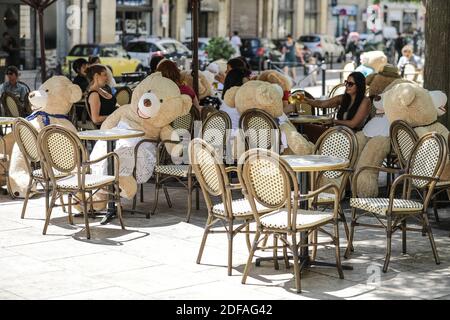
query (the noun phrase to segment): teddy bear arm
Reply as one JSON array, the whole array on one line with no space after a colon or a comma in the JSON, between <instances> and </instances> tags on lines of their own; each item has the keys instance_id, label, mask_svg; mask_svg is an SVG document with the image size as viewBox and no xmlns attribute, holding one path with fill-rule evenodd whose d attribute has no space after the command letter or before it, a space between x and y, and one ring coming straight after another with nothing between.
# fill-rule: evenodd
<instances>
[{"instance_id":1,"label":"teddy bear arm","mask_svg":"<svg viewBox=\"0 0 450 320\"><path fill-rule=\"evenodd\" d=\"M103 130L111 129L115 127L116 127L122 117L126 111L131 112L127 106L123 106L119 108L105 119L101 126L102 131Z\"/></svg>"},{"instance_id":2,"label":"teddy bear arm","mask_svg":"<svg viewBox=\"0 0 450 320\"><path fill-rule=\"evenodd\" d=\"M297 132L297 130L289 123L285 123L280 126L281 131L285 134L287 140L287 144L294 154L299 155L304 155L311 154L314 149L314 144L307 140L304 136Z\"/></svg>"}]
</instances>

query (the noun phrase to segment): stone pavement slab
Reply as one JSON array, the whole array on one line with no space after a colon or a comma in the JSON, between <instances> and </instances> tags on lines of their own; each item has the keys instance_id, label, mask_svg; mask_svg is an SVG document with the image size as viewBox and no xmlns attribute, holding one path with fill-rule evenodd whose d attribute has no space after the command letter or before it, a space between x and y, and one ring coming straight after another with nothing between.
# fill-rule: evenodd
<instances>
[{"instance_id":1,"label":"stone pavement slab","mask_svg":"<svg viewBox=\"0 0 450 320\"><path fill-rule=\"evenodd\" d=\"M345 279L339 279L336 268L312 267L302 272L302 294L296 294L292 268L286 269L284 263L280 261L280 270L275 270L272 262L263 262L259 268L253 264L246 285L241 284L241 279L248 255L244 235L237 235L234 240L232 277L227 275L227 234L211 234L208 238L200 265L196 263L197 256L206 220L206 208L200 195L201 210L194 210L191 224L185 223L186 195L182 190L169 190L174 207L169 209L162 196L158 205L157 213L148 220L142 215L125 213L126 230L121 230L117 219L104 226L100 224L101 216L90 220L92 239L86 240L83 218L75 218L75 227L68 224L67 215L57 208L53 215L47 236L42 235L44 202L42 197L32 198L25 220L20 219L21 200L11 200L6 196L0 196L0 299L123 299L127 300L154 299L255 299L259 300L290 299L450 299L450 240L447 220L450 220L450 209L440 209L441 224L432 223L441 262L440 266L435 264L428 239L419 233L408 232L408 254L401 254L401 238L399 233L394 234L392 256L389 271L385 274L381 272L385 253L385 235L383 230L357 228L355 238L355 251L348 260L342 259L342 263L354 266L354 271L344 271ZM138 203L138 210L149 210L153 199L153 186L145 185L145 203ZM333 246L318 249L317 260L335 262ZM346 250L346 239L341 225L341 255ZM256 256L271 256L271 251L258 251ZM125 201L124 206L129 207L132 203ZM347 219L350 213L346 210Z\"/></svg>"}]
</instances>

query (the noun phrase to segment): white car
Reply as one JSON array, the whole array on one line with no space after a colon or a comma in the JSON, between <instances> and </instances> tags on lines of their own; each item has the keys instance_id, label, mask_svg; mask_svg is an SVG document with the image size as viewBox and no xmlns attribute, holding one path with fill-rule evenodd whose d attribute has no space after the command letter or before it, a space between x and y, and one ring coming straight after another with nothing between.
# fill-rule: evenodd
<instances>
[{"instance_id":1,"label":"white car","mask_svg":"<svg viewBox=\"0 0 450 320\"><path fill-rule=\"evenodd\" d=\"M333 37L328 35L318 34L312 34L310 35L304 35L299 38L298 42L300 46L307 46L312 52L315 57L321 60L325 59L327 62L332 56L334 61L340 62L345 59L345 48Z\"/></svg>"},{"instance_id":2,"label":"white car","mask_svg":"<svg viewBox=\"0 0 450 320\"><path fill-rule=\"evenodd\" d=\"M208 56L208 52L206 51L206 47L207 47L210 40L210 38L205 38L201 37L203 38L198 38L198 52L199 66L200 70L204 70L209 63L210 62L211 62ZM188 38L187 40L182 43L191 50L192 50L192 43Z\"/></svg>"},{"instance_id":3,"label":"white car","mask_svg":"<svg viewBox=\"0 0 450 320\"><path fill-rule=\"evenodd\" d=\"M149 68L151 58L155 55L161 55L168 59L175 61L185 67L192 58L192 52L187 47L177 40L170 38L150 37L143 39L142 38L131 40L128 44L126 49L131 57L140 60L142 64L145 68Z\"/></svg>"}]
</instances>

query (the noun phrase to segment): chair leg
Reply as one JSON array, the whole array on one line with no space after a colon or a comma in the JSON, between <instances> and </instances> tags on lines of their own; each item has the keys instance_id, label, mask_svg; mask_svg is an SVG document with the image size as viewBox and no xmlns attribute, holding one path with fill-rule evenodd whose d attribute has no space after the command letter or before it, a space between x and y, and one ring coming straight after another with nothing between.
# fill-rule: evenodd
<instances>
[{"instance_id":1,"label":"chair leg","mask_svg":"<svg viewBox=\"0 0 450 320\"><path fill-rule=\"evenodd\" d=\"M250 234L250 221L247 220L245 221L246 225L246 240L247 248L249 252L251 251L251 247Z\"/></svg>"},{"instance_id":2,"label":"chair leg","mask_svg":"<svg viewBox=\"0 0 450 320\"><path fill-rule=\"evenodd\" d=\"M340 279L344 279L343 269L342 268L340 254L340 247L339 242L340 244L339 231L339 219L340 218L336 219L334 226L335 236L334 234L335 240L334 238L335 249L336 261L336 265Z\"/></svg>"},{"instance_id":3,"label":"chair leg","mask_svg":"<svg viewBox=\"0 0 450 320\"><path fill-rule=\"evenodd\" d=\"M67 210L65 205L64 202L63 196L61 194L60 200L61 208L62 206L62 211L65 213L67 213Z\"/></svg>"},{"instance_id":4,"label":"chair leg","mask_svg":"<svg viewBox=\"0 0 450 320\"><path fill-rule=\"evenodd\" d=\"M289 259L287 253L287 246L286 241L287 243L287 238L285 234L281 236L283 237L283 238L286 242L283 243L283 253L285 265L286 269L289 269L290 267Z\"/></svg>"},{"instance_id":5,"label":"chair leg","mask_svg":"<svg viewBox=\"0 0 450 320\"><path fill-rule=\"evenodd\" d=\"M311 238L309 242L312 243L317 244L318 242L318 232L319 231L315 230L310 234ZM311 261L315 261L316 260L317 252L317 246L312 246L310 259Z\"/></svg>"},{"instance_id":6,"label":"chair leg","mask_svg":"<svg viewBox=\"0 0 450 320\"><path fill-rule=\"evenodd\" d=\"M134 215L134 211L136 210L137 200L137 193L133 198L133 202L132 207L131 214Z\"/></svg>"},{"instance_id":7,"label":"chair leg","mask_svg":"<svg viewBox=\"0 0 450 320\"><path fill-rule=\"evenodd\" d=\"M434 197L433 200L433 210L435 218L435 220L438 224L440 222L438 214L437 205L436 197Z\"/></svg>"},{"instance_id":8,"label":"chair leg","mask_svg":"<svg viewBox=\"0 0 450 320\"><path fill-rule=\"evenodd\" d=\"M261 234L259 230L257 230L255 236L253 243L252 248L249 255L246 266L245 267L241 282L243 284L245 284L251 267L254 254L258 246L258 244L259 238Z\"/></svg>"},{"instance_id":9,"label":"chair leg","mask_svg":"<svg viewBox=\"0 0 450 320\"><path fill-rule=\"evenodd\" d=\"M349 242L349 230L345 215L343 211L340 206L339 211L339 213L341 220L344 225L344 229L346 237L347 242ZM355 248L351 247L351 251L354 251L354 249Z\"/></svg>"},{"instance_id":10,"label":"chair leg","mask_svg":"<svg viewBox=\"0 0 450 320\"><path fill-rule=\"evenodd\" d=\"M405 254L407 253L406 230L407 225L406 224L406 220L405 218L402 222L402 253Z\"/></svg>"},{"instance_id":11,"label":"chair leg","mask_svg":"<svg viewBox=\"0 0 450 320\"><path fill-rule=\"evenodd\" d=\"M233 230L233 222L234 221L230 220L228 226L228 230L227 234L228 238L228 276L231 276L232 274L232 260L233 242L233 237L234 239Z\"/></svg>"},{"instance_id":12,"label":"chair leg","mask_svg":"<svg viewBox=\"0 0 450 320\"><path fill-rule=\"evenodd\" d=\"M199 200L199 190L198 185L196 188L195 186L196 198L196 210L199 210L200 209Z\"/></svg>"},{"instance_id":13,"label":"chair leg","mask_svg":"<svg viewBox=\"0 0 450 320\"><path fill-rule=\"evenodd\" d=\"M163 190L165 195L166 201L170 209L171 208L173 207L168 191L166 187L163 187Z\"/></svg>"},{"instance_id":14,"label":"chair leg","mask_svg":"<svg viewBox=\"0 0 450 320\"><path fill-rule=\"evenodd\" d=\"M426 228L430 242L435 260L436 264L439 265L440 263L440 259L438 254L437 249L431 227L426 213L424 213L424 219L423 217L424 227Z\"/></svg>"},{"instance_id":15,"label":"chair leg","mask_svg":"<svg viewBox=\"0 0 450 320\"><path fill-rule=\"evenodd\" d=\"M190 177L188 177L188 183L187 190L188 194L187 207L187 218L186 220L188 224L189 222L191 217L192 209L192 178Z\"/></svg>"},{"instance_id":16,"label":"chair leg","mask_svg":"<svg viewBox=\"0 0 450 320\"><path fill-rule=\"evenodd\" d=\"M91 235L90 234L90 230L88 216L88 211L86 195L85 191L82 191L81 193L81 197L83 212L85 224L86 231L86 235L87 239L90 239Z\"/></svg>"},{"instance_id":17,"label":"chair leg","mask_svg":"<svg viewBox=\"0 0 450 320\"><path fill-rule=\"evenodd\" d=\"M72 225L74 225L72 213L72 194L69 194L68 197L68 215L69 223Z\"/></svg>"},{"instance_id":18,"label":"chair leg","mask_svg":"<svg viewBox=\"0 0 450 320\"><path fill-rule=\"evenodd\" d=\"M141 184L140 189L140 202L143 203L144 201L144 184Z\"/></svg>"},{"instance_id":19,"label":"chair leg","mask_svg":"<svg viewBox=\"0 0 450 320\"><path fill-rule=\"evenodd\" d=\"M30 177L29 183L27 188L25 197L22 209L21 218L22 219L24 219L25 215L25 210L26 212L27 205L31 191L33 184L34 179Z\"/></svg>"},{"instance_id":20,"label":"chair leg","mask_svg":"<svg viewBox=\"0 0 450 320\"><path fill-rule=\"evenodd\" d=\"M354 252L353 241L355 231L356 221L356 208L352 208L352 220L351 225L349 238L346 250L345 255L344 254L345 259L348 259L350 255L350 252Z\"/></svg>"},{"instance_id":21,"label":"chair leg","mask_svg":"<svg viewBox=\"0 0 450 320\"><path fill-rule=\"evenodd\" d=\"M89 196L90 201L89 204L90 202L90 206L89 213L93 216L91 217L95 218L95 214L93 204L94 199L93 198L93 194L91 190L88 194Z\"/></svg>"},{"instance_id":22,"label":"chair leg","mask_svg":"<svg viewBox=\"0 0 450 320\"><path fill-rule=\"evenodd\" d=\"M211 228L210 224L211 224L213 219L212 216L208 216L202 240L196 262L198 264L200 264L202 256L206 242L209 232L210 227Z\"/></svg>"},{"instance_id":23,"label":"chair leg","mask_svg":"<svg viewBox=\"0 0 450 320\"><path fill-rule=\"evenodd\" d=\"M118 184L117 184L114 189L115 191L115 201L117 212L122 230L126 230L125 227L123 220L122 208L120 194L120 189Z\"/></svg>"},{"instance_id":24,"label":"chair leg","mask_svg":"<svg viewBox=\"0 0 450 320\"><path fill-rule=\"evenodd\" d=\"M273 254L274 266L275 270L279 270L278 256L277 254L278 250L277 245L278 247L278 239L276 235L274 233L273 242L273 246L274 246L273 250Z\"/></svg>"},{"instance_id":25,"label":"chair leg","mask_svg":"<svg viewBox=\"0 0 450 320\"><path fill-rule=\"evenodd\" d=\"M52 194L52 198L48 209L46 213L46 220L44 225L43 234L44 235L46 235L47 229L49 224L51 213L56 201L57 192L55 191L53 191Z\"/></svg>"},{"instance_id":26,"label":"chair leg","mask_svg":"<svg viewBox=\"0 0 450 320\"><path fill-rule=\"evenodd\" d=\"M390 260L391 253L392 239L392 222L390 217L388 217L386 223L386 237L387 235L386 251L385 260L383 268L383 272L386 273L388 269L388 267Z\"/></svg>"},{"instance_id":27,"label":"chair leg","mask_svg":"<svg viewBox=\"0 0 450 320\"><path fill-rule=\"evenodd\" d=\"M296 285L296 289L297 293L301 293L301 276L299 260L298 253L298 247L295 233L293 233L292 236L292 248L291 248L293 256L294 272L294 276Z\"/></svg>"},{"instance_id":28,"label":"chair leg","mask_svg":"<svg viewBox=\"0 0 450 320\"><path fill-rule=\"evenodd\" d=\"M148 212L146 218L148 219L150 218L150 214L153 215L154 215L157 207L159 194L160 185L159 184L159 174L156 174L155 190L154 203L152 208L150 212Z\"/></svg>"}]
</instances>

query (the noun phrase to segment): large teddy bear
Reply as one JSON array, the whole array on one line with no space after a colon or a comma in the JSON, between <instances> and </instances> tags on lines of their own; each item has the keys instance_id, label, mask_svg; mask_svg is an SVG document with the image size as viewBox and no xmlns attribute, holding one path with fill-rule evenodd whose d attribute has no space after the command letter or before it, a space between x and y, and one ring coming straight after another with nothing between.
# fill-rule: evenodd
<instances>
[{"instance_id":1,"label":"large teddy bear","mask_svg":"<svg viewBox=\"0 0 450 320\"><path fill-rule=\"evenodd\" d=\"M284 154L292 153L299 155L311 154L313 150L314 145L297 132L296 128L290 122L287 117L283 112L283 90L278 84L274 84L264 81L256 80L252 80L247 82L240 87L231 87L226 93L224 98L227 105L231 108L236 108L237 112L241 115L247 110L255 108L263 110L270 114L279 124L282 135L282 143L285 148Z\"/></svg>"},{"instance_id":2,"label":"large teddy bear","mask_svg":"<svg viewBox=\"0 0 450 320\"><path fill-rule=\"evenodd\" d=\"M390 123L399 120L403 120L413 127L419 138L428 133L432 132L436 132L442 135L448 144L449 131L444 125L437 121L439 113L439 105L435 105L432 96L429 91L414 83L397 83L384 93L384 107L386 115ZM444 180L450 180L450 162L447 161L447 165L442 174L441 178Z\"/></svg>"},{"instance_id":3,"label":"large teddy bear","mask_svg":"<svg viewBox=\"0 0 450 320\"><path fill-rule=\"evenodd\" d=\"M367 77L367 83L369 86L369 94L373 101L374 106L376 110L375 114L372 118L364 127L361 131L357 132L356 136L358 141L358 160L356 164L356 170L364 166L381 166L384 160L390 151L389 123L384 113L382 96L384 91L390 88L391 84L396 82L401 81L397 68L391 65L387 65L378 73L374 73ZM378 172L367 170L362 173L361 177L358 181L358 191L360 196L373 197L378 194Z\"/></svg>"},{"instance_id":4,"label":"large teddy bear","mask_svg":"<svg viewBox=\"0 0 450 320\"><path fill-rule=\"evenodd\" d=\"M283 111L286 113L296 110L289 105L288 99L291 93L292 85L293 85L292 80L283 74L275 70L267 70L262 72L261 72L257 78L257 80L264 81L274 84L278 84L282 88L283 92Z\"/></svg>"},{"instance_id":5,"label":"large teddy bear","mask_svg":"<svg viewBox=\"0 0 450 320\"><path fill-rule=\"evenodd\" d=\"M212 90L212 86L208 79L203 72L199 71L198 73L199 81L198 89L199 93L199 101L213 94ZM182 71L181 72L181 81L183 82L190 87L193 88L193 82L192 71L190 70L184 70Z\"/></svg>"},{"instance_id":6,"label":"large teddy bear","mask_svg":"<svg viewBox=\"0 0 450 320\"><path fill-rule=\"evenodd\" d=\"M170 125L175 119L189 113L192 103L189 96L181 94L177 85L169 79L163 77L159 71L145 78L134 90L130 104L122 106L107 118L102 125L101 129L119 128L140 130L145 132L145 138L156 141L167 140L179 140L179 136ZM121 196L129 199L133 198L137 190L137 183L145 182L151 177L156 161L156 144L145 143L140 147L137 162L137 181L133 178L134 160L134 150L136 145L142 138L135 139L124 139L117 141L115 151L120 157L120 180ZM106 144L98 141L91 154L91 158L98 158L106 153ZM104 161L92 166L93 172L106 175L108 164ZM171 144L166 146L171 153L180 148Z\"/></svg>"},{"instance_id":7,"label":"large teddy bear","mask_svg":"<svg viewBox=\"0 0 450 320\"><path fill-rule=\"evenodd\" d=\"M369 51L363 53L360 58L362 63L354 70L363 73L366 77L373 73L380 72L387 63L387 58L385 54L381 51Z\"/></svg>"},{"instance_id":8,"label":"large teddy bear","mask_svg":"<svg viewBox=\"0 0 450 320\"><path fill-rule=\"evenodd\" d=\"M78 132L67 115L71 109L73 104L82 98L82 93L80 87L75 85L67 78L63 76L54 76L42 84L38 90L30 93L29 98L33 113L26 119L39 131L46 126L52 124L60 125L74 132ZM10 172L10 192L14 197L23 198L25 196L29 181L29 175L25 161L26 161L18 146L15 143L12 152L9 170Z\"/></svg>"}]
</instances>

